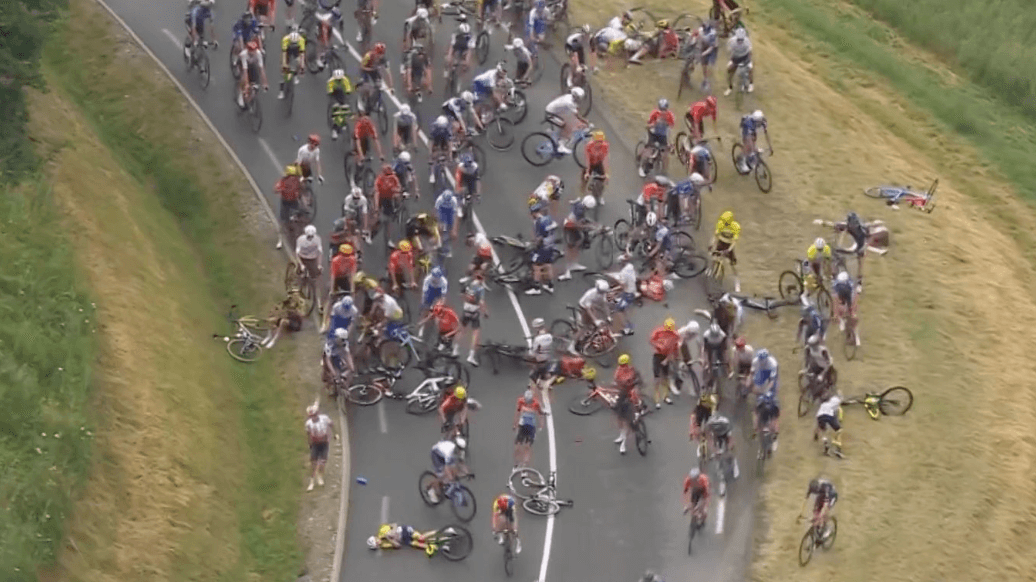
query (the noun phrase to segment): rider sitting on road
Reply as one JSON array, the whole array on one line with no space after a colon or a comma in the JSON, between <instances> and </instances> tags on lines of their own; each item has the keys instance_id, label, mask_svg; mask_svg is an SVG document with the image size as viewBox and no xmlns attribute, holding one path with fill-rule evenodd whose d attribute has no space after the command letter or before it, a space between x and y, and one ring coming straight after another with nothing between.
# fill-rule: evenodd
<instances>
[{"instance_id":1,"label":"rider sitting on road","mask_svg":"<svg viewBox=\"0 0 1036 582\"><path fill-rule=\"evenodd\" d=\"M654 148L657 152L661 161L662 173L666 172L668 165L668 133L675 125L675 119L673 113L669 109L669 103L667 99L663 98L658 101L658 106L650 115L646 127L648 135L646 149ZM638 169L639 174L642 178L646 176L645 167L641 162Z\"/></svg>"},{"instance_id":2,"label":"rider sitting on road","mask_svg":"<svg viewBox=\"0 0 1036 582\"><path fill-rule=\"evenodd\" d=\"M724 96L729 96L733 91L733 77L737 68L743 64L748 67L749 83L747 89L750 94L754 89L753 83L752 44L747 36L747 32L743 27L739 27L735 31L734 37L728 41L728 52L731 56L727 66L727 75L728 87L724 92Z\"/></svg>"},{"instance_id":3,"label":"rider sitting on road","mask_svg":"<svg viewBox=\"0 0 1036 582\"><path fill-rule=\"evenodd\" d=\"M443 433L448 435L459 434L461 428L467 421L468 410L467 401L467 392L465 386L459 385L454 388L452 393L444 399L438 410Z\"/></svg>"},{"instance_id":4,"label":"rider sitting on road","mask_svg":"<svg viewBox=\"0 0 1036 582\"><path fill-rule=\"evenodd\" d=\"M298 332L302 329L304 314L305 300L298 289L293 288L288 291L285 298L272 309L267 320L270 326L271 331L261 344L264 348L269 349L273 348L277 340L284 331Z\"/></svg>"},{"instance_id":5,"label":"rider sitting on road","mask_svg":"<svg viewBox=\"0 0 1036 582\"><path fill-rule=\"evenodd\" d=\"M531 251L533 286L526 290L526 295L540 295L545 290L552 295L554 291L553 278L553 263L555 259L555 236L557 224L546 212L543 203L533 196L530 200L530 212L534 222L534 240Z\"/></svg>"},{"instance_id":6,"label":"rider sitting on road","mask_svg":"<svg viewBox=\"0 0 1036 582\"><path fill-rule=\"evenodd\" d=\"M748 344L743 336L736 339L733 360L737 376L739 378L738 393L741 397L746 396L747 383L751 377L751 368L755 353L751 345Z\"/></svg>"},{"instance_id":7,"label":"rider sitting on road","mask_svg":"<svg viewBox=\"0 0 1036 582\"><path fill-rule=\"evenodd\" d=\"M693 509L693 514L697 516L700 515L703 522L704 521L710 496L709 478L696 467L694 467L689 472L684 481L683 488L683 496L684 514Z\"/></svg>"},{"instance_id":8,"label":"rider sitting on road","mask_svg":"<svg viewBox=\"0 0 1036 582\"><path fill-rule=\"evenodd\" d=\"M587 212L596 208L596 200L592 195L587 195L582 198L570 201L571 211L563 223L564 237L566 244L566 257L568 264L566 271L557 278L562 281L571 280L573 271L583 271L587 268L578 262L579 250L589 247L590 239L587 234L589 228L596 224L587 216Z\"/></svg>"},{"instance_id":9,"label":"rider sitting on road","mask_svg":"<svg viewBox=\"0 0 1036 582\"><path fill-rule=\"evenodd\" d=\"M585 96L585 91L580 87L572 87L568 92L550 101L545 108L546 116L549 122L560 130L560 138L557 144L557 153L562 154L569 154L573 152L568 144L573 132L577 125L581 127L590 124L587 120L579 114L579 103Z\"/></svg>"},{"instance_id":10,"label":"rider sitting on road","mask_svg":"<svg viewBox=\"0 0 1036 582\"><path fill-rule=\"evenodd\" d=\"M513 496L508 493L504 493L494 498L491 519L491 525L495 540L499 545L503 545L505 541L503 533L508 530L513 531L515 538L515 554L521 553L521 543L518 537L518 523L516 507L516 502Z\"/></svg>"}]
</instances>

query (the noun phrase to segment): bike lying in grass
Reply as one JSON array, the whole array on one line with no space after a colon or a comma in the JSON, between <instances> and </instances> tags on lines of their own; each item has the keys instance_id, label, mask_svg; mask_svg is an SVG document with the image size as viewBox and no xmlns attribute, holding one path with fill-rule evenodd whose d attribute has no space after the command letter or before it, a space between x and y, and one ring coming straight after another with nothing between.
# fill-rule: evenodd
<instances>
[{"instance_id":1,"label":"bike lying in grass","mask_svg":"<svg viewBox=\"0 0 1036 582\"><path fill-rule=\"evenodd\" d=\"M890 416L902 416L912 407L913 399L912 393L907 387L896 386L879 393L869 392L861 396L853 396L842 401L842 406L862 404L870 417L877 421L881 415Z\"/></svg>"},{"instance_id":2,"label":"bike lying in grass","mask_svg":"<svg viewBox=\"0 0 1036 582\"><path fill-rule=\"evenodd\" d=\"M909 185L904 187L891 185L886 185L864 189L865 196L877 199L884 199L888 205L897 208L902 203L906 203L911 207L930 214L935 208L934 196L939 182L937 178L925 192L913 191Z\"/></svg>"},{"instance_id":3,"label":"bike lying in grass","mask_svg":"<svg viewBox=\"0 0 1036 582\"><path fill-rule=\"evenodd\" d=\"M249 315L237 317L234 313L236 305L232 305L226 319L233 325L235 330L232 336L223 336L214 333L213 338L221 339L225 342L228 353L236 360L247 363L254 362L261 356L263 349L263 343L269 335L271 330L267 320Z\"/></svg>"}]
</instances>

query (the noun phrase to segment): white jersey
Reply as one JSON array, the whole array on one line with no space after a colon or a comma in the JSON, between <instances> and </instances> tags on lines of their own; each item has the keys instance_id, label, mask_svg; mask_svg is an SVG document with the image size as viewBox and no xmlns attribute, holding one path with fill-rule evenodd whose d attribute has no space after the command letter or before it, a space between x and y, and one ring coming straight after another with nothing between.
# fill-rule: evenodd
<instances>
[{"instance_id":1,"label":"white jersey","mask_svg":"<svg viewBox=\"0 0 1036 582\"><path fill-rule=\"evenodd\" d=\"M264 67L263 55L261 51L256 51L253 53L246 49L240 52L239 59L241 61L242 65L246 67L250 65L254 65L260 68ZM253 80L257 82L259 80Z\"/></svg>"},{"instance_id":2,"label":"white jersey","mask_svg":"<svg viewBox=\"0 0 1036 582\"><path fill-rule=\"evenodd\" d=\"M686 325L682 327L677 330L677 334L681 337L681 340L686 342L699 336L700 334L700 325L699 328L699 332L692 332L692 323L698 323L693 320Z\"/></svg>"},{"instance_id":3,"label":"white jersey","mask_svg":"<svg viewBox=\"0 0 1036 582\"><path fill-rule=\"evenodd\" d=\"M547 112L557 116L574 115L578 110L578 106L571 94L566 94L552 100L546 107Z\"/></svg>"},{"instance_id":4,"label":"white jersey","mask_svg":"<svg viewBox=\"0 0 1036 582\"><path fill-rule=\"evenodd\" d=\"M608 26L598 31L596 37L599 41L603 41L609 44L614 42L624 40L628 37L622 28L621 22L616 16ZM612 26L613 23L618 26Z\"/></svg>"},{"instance_id":5,"label":"white jersey","mask_svg":"<svg viewBox=\"0 0 1036 582\"><path fill-rule=\"evenodd\" d=\"M839 408L843 399L836 395L820 404L816 417L827 416L837 417Z\"/></svg>"},{"instance_id":6,"label":"white jersey","mask_svg":"<svg viewBox=\"0 0 1036 582\"><path fill-rule=\"evenodd\" d=\"M473 78L473 84L482 84L490 88L495 87L496 68L490 69L478 75Z\"/></svg>"},{"instance_id":7,"label":"white jersey","mask_svg":"<svg viewBox=\"0 0 1036 582\"><path fill-rule=\"evenodd\" d=\"M478 253L492 252L492 246L489 240L485 234L481 232L477 232L473 238L473 245Z\"/></svg>"},{"instance_id":8,"label":"white jersey","mask_svg":"<svg viewBox=\"0 0 1036 582\"><path fill-rule=\"evenodd\" d=\"M556 176L552 175L549 176L534 190L533 195L545 203L550 201L557 187L557 185L561 180Z\"/></svg>"},{"instance_id":9,"label":"white jersey","mask_svg":"<svg viewBox=\"0 0 1036 582\"><path fill-rule=\"evenodd\" d=\"M636 269L632 264L628 264L619 271L613 274L612 277L618 281L624 293L635 294L637 290L637 282Z\"/></svg>"},{"instance_id":10,"label":"white jersey","mask_svg":"<svg viewBox=\"0 0 1036 582\"><path fill-rule=\"evenodd\" d=\"M440 441L434 445L432 451L440 454L445 460L445 464L452 464L456 458L457 445L453 442L448 440L443 441Z\"/></svg>"},{"instance_id":11,"label":"white jersey","mask_svg":"<svg viewBox=\"0 0 1036 582\"><path fill-rule=\"evenodd\" d=\"M583 294L578 301L578 305L583 308L589 310L600 310L607 307L606 296L605 294L599 292L596 287L592 287Z\"/></svg>"},{"instance_id":12,"label":"white jersey","mask_svg":"<svg viewBox=\"0 0 1036 582\"><path fill-rule=\"evenodd\" d=\"M533 337L531 344L530 351L531 355L540 359L545 359L549 357L553 349L553 336L548 332L545 331Z\"/></svg>"},{"instance_id":13,"label":"white jersey","mask_svg":"<svg viewBox=\"0 0 1036 582\"><path fill-rule=\"evenodd\" d=\"M308 418L305 423L305 429L311 441L316 442L327 442L331 428L333 424L329 416L325 414L321 414L317 416Z\"/></svg>"},{"instance_id":14,"label":"white jersey","mask_svg":"<svg viewBox=\"0 0 1036 582\"><path fill-rule=\"evenodd\" d=\"M353 197L350 195L345 198L343 205L343 209L346 213L355 212L360 212L363 214L367 214L368 210L368 202L366 197L361 195L357 197Z\"/></svg>"},{"instance_id":15,"label":"white jersey","mask_svg":"<svg viewBox=\"0 0 1036 582\"><path fill-rule=\"evenodd\" d=\"M298 237L296 242L295 249L296 255L301 259L305 259L309 260L316 259L320 259L322 255L323 247L321 239L319 235L315 235L311 238L304 234Z\"/></svg>"},{"instance_id":16,"label":"white jersey","mask_svg":"<svg viewBox=\"0 0 1036 582\"><path fill-rule=\"evenodd\" d=\"M731 38L728 42L728 50L731 58L741 58L746 56L751 53L752 49L751 41L746 37L744 41L740 42L735 38Z\"/></svg>"},{"instance_id":17,"label":"white jersey","mask_svg":"<svg viewBox=\"0 0 1036 582\"><path fill-rule=\"evenodd\" d=\"M300 147L297 154L296 163L305 163L311 167L320 162L320 148L316 147L311 150L307 144Z\"/></svg>"},{"instance_id":18,"label":"white jersey","mask_svg":"<svg viewBox=\"0 0 1036 582\"><path fill-rule=\"evenodd\" d=\"M403 312L395 298L385 293L381 298L381 302L384 307L384 313L389 320L397 321L403 318L404 313Z\"/></svg>"}]
</instances>

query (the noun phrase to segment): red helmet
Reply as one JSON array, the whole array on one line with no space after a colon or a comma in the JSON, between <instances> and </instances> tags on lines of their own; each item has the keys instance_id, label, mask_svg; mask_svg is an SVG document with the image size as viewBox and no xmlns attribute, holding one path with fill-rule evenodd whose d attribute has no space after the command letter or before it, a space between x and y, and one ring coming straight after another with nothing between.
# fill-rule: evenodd
<instances>
[{"instance_id":1,"label":"red helmet","mask_svg":"<svg viewBox=\"0 0 1036 582\"><path fill-rule=\"evenodd\" d=\"M392 174L394 172L393 171L392 167L388 164L384 164L382 168L382 173L387 176Z\"/></svg>"},{"instance_id":2,"label":"red helmet","mask_svg":"<svg viewBox=\"0 0 1036 582\"><path fill-rule=\"evenodd\" d=\"M706 98L705 102L707 107L710 111L716 111L717 105L717 101L715 96L710 95Z\"/></svg>"},{"instance_id":3,"label":"red helmet","mask_svg":"<svg viewBox=\"0 0 1036 582\"><path fill-rule=\"evenodd\" d=\"M313 144L317 146L321 145L320 144L320 139L319 135L314 133L315 134L310 134L308 137L308 141Z\"/></svg>"},{"instance_id":4,"label":"red helmet","mask_svg":"<svg viewBox=\"0 0 1036 582\"><path fill-rule=\"evenodd\" d=\"M382 43L378 42L374 47L374 50L375 54L381 55L385 53L386 49L386 46Z\"/></svg>"},{"instance_id":5,"label":"red helmet","mask_svg":"<svg viewBox=\"0 0 1036 582\"><path fill-rule=\"evenodd\" d=\"M246 48L251 51L254 51L259 50L259 42L254 39L247 42Z\"/></svg>"},{"instance_id":6,"label":"red helmet","mask_svg":"<svg viewBox=\"0 0 1036 582\"><path fill-rule=\"evenodd\" d=\"M746 345L746 341L744 337L738 337L735 341L735 346L740 349L740 348L744 348Z\"/></svg>"}]
</instances>

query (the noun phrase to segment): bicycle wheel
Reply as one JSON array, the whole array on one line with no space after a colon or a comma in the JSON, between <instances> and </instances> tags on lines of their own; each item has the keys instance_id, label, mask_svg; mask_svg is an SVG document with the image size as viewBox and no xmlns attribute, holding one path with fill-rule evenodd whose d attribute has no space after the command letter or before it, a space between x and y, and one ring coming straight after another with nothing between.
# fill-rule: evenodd
<instances>
[{"instance_id":1,"label":"bicycle wheel","mask_svg":"<svg viewBox=\"0 0 1036 582\"><path fill-rule=\"evenodd\" d=\"M852 361L856 357L858 348L856 334L855 330L847 329L844 342L843 343L843 353L847 361Z\"/></svg>"},{"instance_id":2,"label":"bicycle wheel","mask_svg":"<svg viewBox=\"0 0 1036 582\"><path fill-rule=\"evenodd\" d=\"M589 82L587 81L580 86L584 89L584 97L580 100L579 107L579 114L584 117L588 116L592 108L592 88Z\"/></svg>"},{"instance_id":3,"label":"bicycle wheel","mask_svg":"<svg viewBox=\"0 0 1036 582\"><path fill-rule=\"evenodd\" d=\"M674 142L677 156L680 162L685 166L689 164L690 158L690 151L692 147L690 137L686 132L682 131L677 134Z\"/></svg>"},{"instance_id":4,"label":"bicycle wheel","mask_svg":"<svg viewBox=\"0 0 1036 582\"><path fill-rule=\"evenodd\" d=\"M312 313L318 301L315 284L312 279L306 279L303 283L300 290L300 294L304 301L305 306L304 311L306 317L309 317Z\"/></svg>"},{"instance_id":5,"label":"bicycle wheel","mask_svg":"<svg viewBox=\"0 0 1036 582\"><path fill-rule=\"evenodd\" d=\"M626 253L630 238L630 234L632 228L628 220L624 219L618 219L613 226L613 237L616 247L619 252Z\"/></svg>"},{"instance_id":6,"label":"bicycle wheel","mask_svg":"<svg viewBox=\"0 0 1036 582\"><path fill-rule=\"evenodd\" d=\"M425 470L419 477L419 492L422 499L428 506L436 506L442 503L445 497L442 494L439 480L432 471Z\"/></svg>"},{"instance_id":7,"label":"bicycle wheel","mask_svg":"<svg viewBox=\"0 0 1036 582\"><path fill-rule=\"evenodd\" d=\"M614 240L610 233L602 232L597 236L596 255L596 262L600 270L605 270L610 269L614 262L616 251Z\"/></svg>"},{"instance_id":8,"label":"bicycle wheel","mask_svg":"<svg viewBox=\"0 0 1036 582\"><path fill-rule=\"evenodd\" d=\"M446 354L441 354L432 357L427 365L426 378L431 377L449 377L463 385L470 387L470 371L458 359Z\"/></svg>"},{"instance_id":9,"label":"bicycle wheel","mask_svg":"<svg viewBox=\"0 0 1036 582\"><path fill-rule=\"evenodd\" d=\"M803 292L802 282L797 273L790 270L781 273L779 277L779 283L778 287L779 293L782 299L787 299L801 296Z\"/></svg>"},{"instance_id":10,"label":"bicycle wheel","mask_svg":"<svg viewBox=\"0 0 1036 582\"><path fill-rule=\"evenodd\" d=\"M519 124L527 117L528 110L526 98L524 92L518 89L514 89L511 106L505 112L514 124Z\"/></svg>"},{"instance_id":11,"label":"bicycle wheel","mask_svg":"<svg viewBox=\"0 0 1036 582\"><path fill-rule=\"evenodd\" d=\"M464 559L470 555L473 547L473 541L471 533L465 527L455 524L451 524L440 530L438 534L440 550L445 558L451 561L459 561Z\"/></svg>"},{"instance_id":12,"label":"bicycle wheel","mask_svg":"<svg viewBox=\"0 0 1036 582\"><path fill-rule=\"evenodd\" d=\"M469 488L461 484L456 484L453 492L451 496L451 505L454 515L460 520L465 523L469 522L474 518L477 508L475 497Z\"/></svg>"},{"instance_id":13,"label":"bicycle wheel","mask_svg":"<svg viewBox=\"0 0 1036 582\"><path fill-rule=\"evenodd\" d=\"M509 477L508 484L509 489L518 497L523 500L531 498L535 493L543 489L547 485L543 475L536 470L531 468L523 467L514 469Z\"/></svg>"},{"instance_id":14,"label":"bicycle wheel","mask_svg":"<svg viewBox=\"0 0 1036 582\"><path fill-rule=\"evenodd\" d=\"M256 361L261 356L263 347L258 343L244 338L233 338L227 343L226 348L229 354L235 359L242 362L249 363Z\"/></svg>"},{"instance_id":15,"label":"bicycle wheel","mask_svg":"<svg viewBox=\"0 0 1036 582\"><path fill-rule=\"evenodd\" d=\"M560 94L567 94L571 88L568 83L568 79L572 68L570 62L565 62L560 69L560 73L559 77L560 81Z\"/></svg>"},{"instance_id":16,"label":"bicycle wheel","mask_svg":"<svg viewBox=\"0 0 1036 582\"><path fill-rule=\"evenodd\" d=\"M238 59L239 51L235 51L232 45L229 51L229 62L232 75L235 80L239 80L243 71Z\"/></svg>"},{"instance_id":17,"label":"bicycle wheel","mask_svg":"<svg viewBox=\"0 0 1036 582\"><path fill-rule=\"evenodd\" d=\"M554 346L555 350L561 352L569 351L574 352L575 343L577 331L573 323L565 319L557 319L552 322L550 332L553 338Z\"/></svg>"},{"instance_id":18,"label":"bicycle wheel","mask_svg":"<svg viewBox=\"0 0 1036 582\"><path fill-rule=\"evenodd\" d=\"M830 319L833 314L833 302L830 294L828 290L823 288L818 289L815 299L817 308L820 314L826 319Z\"/></svg>"},{"instance_id":19,"label":"bicycle wheel","mask_svg":"<svg viewBox=\"0 0 1036 582\"><path fill-rule=\"evenodd\" d=\"M376 177L374 171L368 167L364 167L360 172L358 184L366 195L374 191L374 185Z\"/></svg>"},{"instance_id":20,"label":"bicycle wheel","mask_svg":"<svg viewBox=\"0 0 1036 582\"><path fill-rule=\"evenodd\" d=\"M913 396L910 390L901 386L897 386L888 389L882 393L878 404L879 408L884 415L893 416L899 416L904 414L911 408L913 401Z\"/></svg>"},{"instance_id":21,"label":"bicycle wheel","mask_svg":"<svg viewBox=\"0 0 1036 582\"><path fill-rule=\"evenodd\" d=\"M386 106L383 101L380 101L376 113L378 119L380 132L383 136L387 134L389 127L389 119Z\"/></svg>"},{"instance_id":22,"label":"bicycle wheel","mask_svg":"<svg viewBox=\"0 0 1036 582\"><path fill-rule=\"evenodd\" d=\"M475 54L480 65L484 65L488 57L490 46L490 39L487 31L483 30L477 35L475 46Z\"/></svg>"},{"instance_id":23,"label":"bicycle wheel","mask_svg":"<svg viewBox=\"0 0 1036 582\"><path fill-rule=\"evenodd\" d=\"M759 155L754 170L754 174L756 182L760 190L764 193L770 193L772 186L772 175L766 162Z\"/></svg>"},{"instance_id":24,"label":"bicycle wheel","mask_svg":"<svg viewBox=\"0 0 1036 582\"><path fill-rule=\"evenodd\" d=\"M401 370L409 366L412 358L412 354L410 349L397 341L383 341L378 348L378 357L383 366L389 369Z\"/></svg>"},{"instance_id":25,"label":"bicycle wheel","mask_svg":"<svg viewBox=\"0 0 1036 582\"><path fill-rule=\"evenodd\" d=\"M804 567L809 563L812 557L815 546L814 527L811 526L803 537L800 544L798 557L800 566Z\"/></svg>"},{"instance_id":26,"label":"bicycle wheel","mask_svg":"<svg viewBox=\"0 0 1036 582\"><path fill-rule=\"evenodd\" d=\"M419 415L426 414L435 410L439 403L437 398L430 395L426 395L424 396L408 399L405 406L405 410L408 414Z\"/></svg>"},{"instance_id":27,"label":"bicycle wheel","mask_svg":"<svg viewBox=\"0 0 1036 582\"><path fill-rule=\"evenodd\" d=\"M689 526L688 554L688 555L692 555L693 551L693 540L696 533L697 529L694 516L692 515Z\"/></svg>"},{"instance_id":28,"label":"bicycle wheel","mask_svg":"<svg viewBox=\"0 0 1036 582\"><path fill-rule=\"evenodd\" d=\"M318 74L322 69L318 61L318 54L317 56L318 48L316 42L310 42L310 39L316 40L312 35L307 40L305 48L305 58L307 66L307 70L312 74Z\"/></svg>"},{"instance_id":29,"label":"bicycle wheel","mask_svg":"<svg viewBox=\"0 0 1036 582\"><path fill-rule=\"evenodd\" d=\"M301 275L298 264L292 261L287 264L285 273L284 282L285 290L289 291L293 289L299 289L301 286Z\"/></svg>"},{"instance_id":30,"label":"bicycle wheel","mask_svg":"<svg viewBox=\"0 0 1036 582\"><path fill-rule=\"evenodd\" d=\"M451 68L448 73L444 86L444 91L443 98L447 100L453 97L457 94L457 73L456 68Z\"/></svg>"},{"instance_id":31,"label":"bicycle wheel","mask_svg":"<svg viewBox=\"0 0 1036 582\"><path fill-rule=\"evenodd\" d=\"M603 401L598 397L591 397L589 393L574 395L568 405L569 411L576 415L583 416L591 415L599 410L603 407Z\"/></svg>"},{"instance_id":32,"label":"bicycle wheel","mask_svg":"<svg viewBox=\"0 0 1036 582\"><path fill-rule=\"evenodd\" d=\"M809 413L813 404L813 400L811 392L808 390L803 390L800 395L798 402L798 417L804 417Z\"/></svg>"},{"instance_id":33,"label":"bicycle wheel","mask_svg":"<svg viewBox=\"0 0 1036 582\"><path fill-rule=\"evenodd\" d=\"M875 187L869 188L864 190L864 194L868 197L878 199L884 199L889 197L886 194L886 190L890 187L884 186L879 187Z\"/></svg>"},{"instance_id":34,"label":"bicycle wheel","mask_svg":"<svg viewBox=\"0 0 1036 582\"><path fill-rule=\"evenodd\" d=\"M557 514L560 510L560 506L555 500L549 499L532 498L523 501L523 508L530 513L541 516L548 516Z\"/></svg>"},{"instance_id":35,"label":"bicycle wheel","mask_svg":"<svg viewBox=\"0 0 1036 582\"><path fill-rule=\"evenodd\" d=\"M585 146L585 142L587 141L587 135L584 135L582 138L575 141L572 146L573 151L572 156L579 168L585 170L587 166Z\"/></svg>"},{"instance_id":36,"label":"bicycle wheel","mask_svg":"<svg viewBox=\"0 0 1036 582\"><path fill-rule=\"evenodd\" d=\"M362 406L367 406L375 404L381 400L383 396L383 392L377 387L370 383L362 383L348 387L346 391L346 396L349 401Z\"/></svg>"},{"instance_id":37,"label":"bicycle wheel","mask_svg":"<svg viewBox=\"0 0 1036 582\"><path fill-rule=\"evenodd\" d=\"M505 539L504 548L504 569L507 577L511 577L514 572L514 563L515 557L513 545L514 543L512 535L508 534Z\"/></svg>"},{"instance_id":38,"label":"bicycle wheel","mask_svg":"<svg viewBox=\"0 0 1036 582\"><path fill-rule=\"evenodd\" d=\"M259 97L255 90L253 90L252 98L248 108L249 114L251 118L251 125L253 132L258 133L261 129L263 120L261 107Z\"/></svg>"},{"instance_id":39,"label":"bicycle wheel","mask_svg":"<svg viewBox=\"0 0 1036 582\"><path fill-rule=\"evenodd\" d=\"M488 141L493 149L503 152L510 150L515 141L514 124L511 120L504 117L496 117L489 125L486 129Z\"/></svg>"},{"instance_id":40,"label":"bicycle wheel","mask_svg":"<svg viewBox=\"0 0 1036 582\"><path fill-rule=\"evenodd\" d=\"M692 253L682 253L674 262L672 268L677 277L684 279L688 279L696 277L704 272L708 264L708 259L700 254Z\"/></svg>"},{"instance_id":41,"label":"bicycle wheel","mask_svg":"<svg viewBox=\"0 0 1036 582\"><path fill-rule=\"evenodd\" d=\"M205 89L209 86L211 73L210 68L210 63L207 51L201 50L198 55L197 64L200 80L201 87Z\"/></svg>"},{"instance_id":42,"label":"bicycle wheel","mask_svg":"<svg viewBox=\"0 0 1036 582\"><path fill-rule=\"evenodd\" d=\"M821 547L826 551L830 550L834 543L837 533L837 519L833 516L828 516L827 532L827 536L822 540Z\"/></svg>"},{"instance_id":43,"label":"bicycle wheel","mask_svg":"<svg viewBox=\"0 0 1036 582\"><path fill-rule=\"evenodd\" d=\"M541 132L533 132L524 138L521 147L522 156L527 162L536 167L541 167L546 165L552 161L557 150L557 144L552 137L545 133Z\"/></svg>"},{"instance_id":44,"label":"bicycle wheel","mask_svg":"<svg viewBox=\"0 0 1036 582\"><path fill-rule=\"evenodd\" d=\"M633 426L636 446L638 453L642 456L647 456L649 440L646 425L642 419L638 419L636 423Z\"/></svg>"},{"instance_id":45,"label":"bicycle wheel","mask_svg":"<svg viewBox=\"0 0 1036 582\"><path fill-rule=\"evenodd\" d=\"M733 165L735 170L738 174L743 176L748 174L750 170L747 166L743 167L741 163L744 157L743 146L739 143L735 143L732 147L731 153Z\"/></svg>"}]
</instances>

